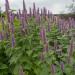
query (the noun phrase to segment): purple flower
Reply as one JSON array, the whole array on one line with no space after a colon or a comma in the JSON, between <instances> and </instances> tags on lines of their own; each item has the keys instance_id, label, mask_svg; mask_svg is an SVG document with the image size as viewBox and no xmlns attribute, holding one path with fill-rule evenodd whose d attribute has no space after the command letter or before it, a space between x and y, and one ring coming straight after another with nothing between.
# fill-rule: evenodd
<instances>
[{"instance_id":1,"label":"purple flower","mask_svg":"<svg viewBox=\"0 0 75 75\"><path fill-rule=\"evenodd\" d=\"M36 23L40 25L40 14L36 14L36 18L34 19L36 19Z\"/></svg>"},{"instance_id":2,"label":"purple flower","mask_svg":"<svg viewBox=\"0 0 75 75\"><path fill-rule=\"evenodd\" d=\"M43 12L41 8L41 16L43 16Z\"/></svg>"},{"instance_id":3,"label":"purple flower","mask_svg":"<svg viewBox=\"0 0 75 75\"><path fill-rule=\"evenodd\" d=\"M41 39L44 43L45 44L47 40L46 37L46 31L44 27L41 27L40 32L40 37Z\"/></svg>"},{"instance_id":4,"label":"purple flower","mask_svg":"<svg viewBox=\"0 0 75 75\"><path fill-rule=\"evenodd\" d=\"M10 30L13 34L14 32L14 15L11 11L10 13Z\"/></svg>"},{"instance_id":5,"label":"purple flower","mask_svg":"<svg viewBox=\"0 0 75 75\"><path fill-rule=\"evenodd\" d=\"M21 19L21 29L22 31L25 27L24 22L24 17L20 17Z\"/></svg>"},{"instance_id":6,"label":"purple flower","mask_svg":"<svg viewBox=\"0 0 75 75\"><path fill-rule=\"evenodd\" d=\"M28 33L27 29L28 31L27 27L28 28L26 21L25 22L24 17L21 17L21 29L23 34L27 34Z\"/></svg>"},{"instance_id":7,"label":"purple flower","mask_svg":"<svg viewBox=\"0 0 75 75\"><path fill-rule=\"evenodd\" d=\"M19 10L19 20L21 24L21 19L22 15L20 9Z\"/></svg>"},{"instance_id":8,"label":"purple flower","mask_svg":"<svg viewBox=\"0 0 75 75\"><path fill-rule=\"evenodd\" d=\"M50 18L50 11L48 9L48 18Z\"/></svg>"},{"instance_id":9,"label":"purple flower","mask_svg":"<svg viewBox=\"0 0 75 75\"><path fill-rule=\"evenodd\" d=\"M26 11L26 8L25 1L23 0L23 11Z\"/></svg>"},{"instance_id":10,"label":"purple flower","mask_svg":"<svg viewBox=\"0 0 75 75\"><path fill-rule=\"evenodd\" d=\"M4 18L2 16L1 20L2 18L2 29L4 32Z\"/></svg>"},{"instance_id":11,"label":"purple flower","mask_svg":"<svg viewBox=\"0 0 75 75\"><path fill-rule=\"evenodd\" d=\"M52 75L55 75L55 65L53 63L51 66L51 71Z\"/></svg>"},{"instance_id":12,"label":"purple flower","mask_svg":"<svg viewBox=\"0 0 75 75\"><path fill-rule=\"evenodd\" d=\"M30 18L32 16L32 12L30 7L29 9L29 14Z\"/></svg>"},{"instance_id":13,"label":"purple flower","mask_svg":"<svg viewBox=\"0 0 75 75\"><path fill-rule=\"evenodd\" d=\"M12 48L16 47L15 46L15 39L14 34L11 35L12 41Z\"/></svg>"},{"instance_id":14,"label":"purple flower","mask_svg":"<svg viewBox=\"0 0 75 75\"><path fill-rule=\"evenodd\" d=\"M22 16L23 16L25 21L27 22L27 11L25 3L25 1L23 0L23 12Z\"/></svg>"},{"instance_id":15,"label":"purple flower","mask_svg":"<svg viewBox=\"0 0 75 75\"><path fill-rule=\"evenodd\" d=\"M1 31L0 34L0 40L3 40L3 36Z\"/></svg>"},{"instance_id":16,"label":"purple flower","mask_svg":"<svg viewBox=\"0 0 75 75\"><path fill-rule=\"evenodd\" d=\"M9 10L10 9L8 0L5 0L6 4L6 9Z\"/></svg>"},{"instance_id":17,"label":"purple flower","mask_svg":"<svg viewBox=\"0 0 75 75\"><path fill-rule=\"evenodd\" d=\"M64 72L64 63L62 62L60 62L60 64L62 72Z\"/></svg>"},{"instance_id":18,"label":"purple flower","mask_svg":"<svg viewBox=\"0 0 75 75\"><path fill-rule=\"evenodd\" d=\"M6 11L8 22L10 22L9 13L9 9L10 9L8 0L5 0L6 4L5 2Z\"/></svg>"},{"instance_id":19,"label":"purple flower","mask_svg":"<svg viewBox=\"0 0 75 75\"><path fill-rule=\"evenodd\" d=\"M36 14L36 10L35 3L33 3L33 15L35 18Z\"/></svg>"},{"instance_id":20,"label":"purple flower","mask_svg":"<svg viewBox=\"0 0 75 75\"><path fill-rule=\"evenodd\" d=\"M47 11L45 7L43 9L43 14L46 18L47 14Z\"/></svg>"},{"instance_id":21,"label":"purple flower","mask_svg":"<svg viewBox=\"0 0 75 75\"><path fill-rule=\"evenodd\" d=\"M39 15L39 7L37 10L37 14Z\"/></svg>"},{"instance_id":22,"label":"purple flower","mask_svg":"<svg viewBox=\"0 0 75 75\"><path fill-rule=\"evenodd\" d=\"M2 13L1 6L0 8L0 15Z\"/></svg>"},{"instance_id":23,"label":"purple flower","mask_svg":"<svg viewBox=\"0 0 75 75\"><path fill-rule=\"evenodd\" d=\"M19 13L18 11L16 15L17 19L19 19Z\"/></svg>"},{"instance_id":24,"label":"purple flower","mask_svg":"<svg viewBox=\"0 0 75 75\"><path fill-rule=\"evenodd\" d=\"M71 38L70 43L67 50L68 54L68 63L72 62L71 61L71 59L70 59L73 53L73 47L74 49L73 42L73 38Z\"/></svg>"},{"instance_id":25,"label":"purple flower","mask_svg":"<svg viewBox=\"0 0 75 75\"><path fill-rule=\"evenodd\" d=\"M70 56L71 58L73 51L73 39L71 38L69 46L67 52L68 50L68 56Z\"/></svg>"}]
</instances>

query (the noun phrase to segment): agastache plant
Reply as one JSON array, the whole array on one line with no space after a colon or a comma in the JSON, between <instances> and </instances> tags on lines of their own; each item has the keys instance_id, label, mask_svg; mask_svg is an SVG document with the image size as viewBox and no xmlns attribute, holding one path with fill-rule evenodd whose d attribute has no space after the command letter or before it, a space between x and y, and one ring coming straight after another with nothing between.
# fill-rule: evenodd
<instances>
[{"instance_id":1,"label":"agastache plant","mask_svg":"<svg viewBox=\"0 0 75 75\"><path fill-rule=\"evenodd\" d=\"M23 34L27 34L28 33L27 30L28 30L27 27L27 23L24 18L25 17L21 17L21 29Z\"/></svg>"},{"instance_id":2,"label":"agastache plant","mask_svg":"<svg viewBox=\"0 0 75 75\"><path fill-rule=\"evenodd\" d=\"M26 8L25 1L23 0L23 11L26 12Z\"/></svg>"},{"instance_id":3,"label":"agastache plant","mask_svg":"<svg viewBox=\"0 0 75 75\"><path fill-rule=\"evenodd\" d=\"M41 18L40 15L41 14L36 14L36 23L40 25L40 19L41 21L40 17Z\"/></svg>"},{"instance_id":4,"label":"agastache plant","mask_svg":"<svg viewBox=\"0 0 75 75\"><path fill-rule=\"evenodd\" d=\"M22 17L24 17L23 20L23 22L26 28L28 16L27 15L27 11L25 3L25 1L23 0L23 8Z\"/></svg>"},{"instance_id":5,"label":"agastache plant","mask_svg":"<svg viewBox=\"0 0 75 75\"><path fill-rule=\"evenodd\" d=\"M13 33L11 36L11 38L12 48L16 47L15 46L15 38Z\"/></svg>"},{"instance_id":6,"label":"agastache plant","mask_svg":"<svg viewBox=\"0 0 75 75\"><path fill-rule=\"evenodd\" d=\"M31 18L32 15L32 11L30 7L29 9L29 15Z\"/></svg>"},{"instance_id":7,"label":"agastache plant","mask_svg":"<svg viewBox=\"0 0 75 75\"><path fill-rule=\"evenodd\" d=\"M40 30L40 36L41 40L43 43L43 50L44 52L48 52L49 48L49 47L46 35L46 29L42 26Z\"/></svg>"},{"instance_id":8,"label":"agastache plant","mask_svg":"<svg viewBox=\"0 0 75 75\"><path fill-rule=\"evenodd\" d=\"M62 72L64 72L64 64L61 60L60 64Z\"/></svg>"},{"instance_id":9,"label":"agastache plant","mask_svg":"<svg viewBox=\"0 0 75 75\"><path fill-rule=\"evenodd\" d=\"M48 9L48 18L50 18L50 11Z\"/></svg>"},{"instance_id":10,"label":"agastache plant","mask_svg":"<svg viewBox=\"0 0 75 75\"><path fill-rule=\"evenodd\" d=\"M46 29L42 26L40 29L40 37L43 43L45 44L47 40L46 35Z\"/></svg>"},{"instance_id":11,"label":"agastache plant","mask_svg":"<svg viewBox=\"0 0 75 75\"><path fill-rule=\"evenodd\" d=\"M54 75L55 75L55 73L56 69L54 64L52 64L51 67L51 74Z\"/></svg>"},{"instance_id":12,"label":"agastache plant","mask_svg":"<svg viewBox=\"0 0 75 75\"><path fill-rule=\"evenodd\" d=\"M14 23L13 25L14 21L14 15L11 11L10 14L10 21L11 33L14 33Z\"/></svg>"},{"instance_id":13,"label":"agastache plant","mask_svg":"<svg viewBox=\"0 0 75 75\"><path fill-rule=\"evenodd\" d=\"M51 24L49 18L48 20L48 32L50 32L51 28Z\"/></svg>"},{"instance_id":14,"label":"agastache plant","mask_svg":"<svg viewBox=\"0 0 75 75\"><path fill-rule=\"evenodd\" d=\"M7 23L7 28L8 38L10 35L10 10L9 12L10 8L8 0L5 0L5 5L6 11Z\"/></svg>"},{"instance_id":15,"label":"agastache plant","mask_svg":"<svg viewBox=\"0 0 75 75\"><path fill-rule=\"evenodd\" d=\"M4 32L4 27L5 23L4 22L4 18L2 16L1 20L2 18L1 22L2 20L2 29Z\"/></svg>"},{"instance_id":16,"label":"agastache plant","mask_svg":"<svg viewBox=\"0 0 75 75\"><path fill-rule=\"evenodd\" d=\"M47 10L44 6L43 10L43 14L45 18L46 21L47 11Z\"/></svg>"},{"instance_id":17,"label":"agastache plant","mask_svg":"<svg viewBox=\"0 0 75 75\"><path fill-rule=\"evenodd\" d=\"M68 63L72 62L70 60L70 59L72 56L74 47L73 49L74 45L73 47L73 38L71 38L70 43L67 50L68 54Z\"/></svg>"},{"instance_id":18,"label":"agastache plant","mask_svg":"<svg viewBox=\"0 0 75 75\"><path fill-rule=\"evenodd\" d=\"M23 22L24 18L22 14L20 8L19 11L19 18L21 31L22 31L22 30L24 27L24 23Z\"/></svg>"},{"instance_id":19,"label":"agastache plant","mask_svg":"<svg viewBox=\"0 0 75 75\"><path fill-rule=\"evenodd\" d=\"M0 42L0 75L17 75L17 72L15 71L18 71L18 75L26 75L24 74L31 75L60 75L62 72L62 75L66 72L66 75L72 75L68 72L72 70L71 67L69 71L66 70L66 68L68 65L72 65L72 67L74 66L73 70L75 67L75 63L74 59L75 55L74 46L74 42L75 42L73 34L75 35L75 32L74 32L71 34L70 34L72 29L75 29L75 19L74 19L70 17L67 19L61 17L61 16L53 14L45 7L41 8L41 11L40 8L36 8L35 3L33 3L33 8L30 7L29 10L29 14L27 11L25 1L23 0L23 10L20 10L16 13L13 12L13 10L10 10L9 4L8 0L5 0L5 8L6 8L4 13L1 13L0 22ZM71 64L66 63L67 59L68 61L73 63ZM4 73L9 72L6 74ZM51 27L52 25L53 27L53 28ZM67 47L68 44L68 49ZM19 65L20 65L20 69L19 66ZM8 30L9 28L9 32ZM59 33L58 31L59 29ZM70 44L69 42L70 40ZM53 51L54 50L56 51ZM72 58L72 61L71 60Z\"/></svg>"},{"instance_id":20,"label":"agastache plant","mask_svg":"<svg viewBox=\"0 0 75 75\"><path fill-rule=\"evenodd\" d=\"M36 14L36 7L34 2L33 4L33 15L35 18Z\"/></svg>"},{"instance_id":21,"label":"agastache plant","mask_svg":"<svg viewBox=\"0 0 75 75\"><path fill-rule=\"evenodd\" d=\"M3 40L3 36L1 30L0 33L0 40Z\"/></svg>"},{"instance_id":22,"label":"agastache plant","mask_svg":"<svg viewBox=\"0 0 75 75\"><path fill-rule=\"evenodd\" d=\"M36 23L40 25L40 19L39 8L36 10Z\"/></svg>"},{"instance_id":23,"label":"agastache plant","mask_svg":"<svg viewBox=\"0 0 75 75\"><path fill-rule=\"evenodd\" d=\"M5 31L5 24L4 19L5 18L1 17L2 25L2 36L4 39L5 33L4 34Z\"/></svg>"},{"instance_id":24,"label":"agastache plant","mask_svg":"<svg viewBox=\"0 0 75 75\"><path fill-rule=\"evenodd\" d=\"M25 21L27 22L27 11L25 3L25 1L23 0L23 11L22 16L23 16Z\"/></svg>"},{"instance_id":25,"label":"agastache plant","mask_svg":"<svg viewBox=\"0 0 75 75\"><path fill-rule=\"evenodd\" d=\"M2 14L1 6L0 8L0 18L1 16L1 12Z\"/></svg>"},{"instance_id":26,"label":"agastache plant","mask_svg":"<svg viewBox=\"0 0 75 75\"><path fill-rule=\"evenodd\" d=\"M39 11L39 7L37 10L37 14L39 15L40 14Z\"/></svg>"},{"instance_id":27,"label":"agastache plant","mask_svg":"<svg viewBox=\"0 0 75 75\"><path fill-rule=\"evenodd\" d=\"M19 14L18 16L19 18L20 24L21 26L21 18L22 16L20 8L18 14Z\"/></svg>"},{"instance_id":28,"label":"agastache plant","mask_svg":"<svg viewBox=\"0 0 75 75\"><path fill-rule=\"evenodd\" d=\"M10 22L9 13L9 11L10 9L8 0L5 0L6 4L5 2L6 12L6 13L8 21L9 22Z\"/></svg>"},{"instance_id":29,"label":"agastache plant","mask_svg":"<svg viewBox=\"0 0 75 75\"><path fill-rule=\"evenodd\" d=\"M73 38L71 38L70 43L68 49L68 55L71 56L72 56L73 48Z\"/></svg>"},{"instance_id":30,"label":"agastache plant","mask_svg":"<svg viewBox=\"0 0 75 75\"><path fill-rule=\"evenodd\" d=\"M24 21L24 17L21 17L21 29L25 34L25 28Z\"/></svg>"},{"instance_id":31,"label":"agastache plant","mask_svg":"<svg viewBox=\"0 0 75 75\"><path fill-rule=\"evenodd\" d=\"M41 16L43 16L43 10L41 8Z\"/></svg>"},{"instance_id":32,"label":"agastache plant","mask_svg":"<svg viewBox=\"0 0 75 75\"><path fill-rule=\"evenodd\" d=\"M14 16L12 12L11 11L9 15L10 17L10 32L11 38L12 48L16 47L15 46L15 42L14 31Z\"/></svg>"}]
</instances>

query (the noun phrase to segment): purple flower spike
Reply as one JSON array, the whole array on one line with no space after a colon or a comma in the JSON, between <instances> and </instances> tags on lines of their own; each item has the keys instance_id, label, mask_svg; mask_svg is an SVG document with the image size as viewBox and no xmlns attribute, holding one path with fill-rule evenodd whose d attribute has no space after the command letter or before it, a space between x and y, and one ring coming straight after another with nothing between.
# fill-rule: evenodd
<instances>
[{"instance_id":1,"label":"purple flower spike","mask_svg":"<svg viewBox=\"0 0 75 75\"><path fill-rule=\"evenodd\" d=\"M40 14L36 14L36 20L37 24L41 25L40 24Z\"/></svg>"},{"instance_id":2,"label":"purple flower spike","mask_svg":"<svg viewBox=\"0 0 75 75\"><path fill-rule=\"evenodd\" d=\"M47 12L47 11L45 7L43 9L43 13L46 18Z\"/></svg>"},{"instance_id":3,"label":"purple flower spike","mask_svg":"<svg viewBox=\"0 0 75 75\"><path fill-rule=\"evenodd\" d=\"M71 38L69 46L67 51L68 53L68 63L72 62L71 61L71 59L70 59L73 53L73 47L74 49L73 43L73 39Z\"/></svg>"},{"instance_id":4,"label":"purple flower spike","mask_svg":"<svg viewBox=\"0 0 75 75\"><path fill-rule=\"evenodd\" d=\"M40 34L41 39L44 43L45 45L46 41L46 31L44 27L41 27Z\"/></svg>"},{"instance_id":5,"label":"purple flower spike","mask_svg":"<svg viewBox=\"0 0 75 75\"><path fill-rule=\"evenodd\" d=\"M23 0L23 15L21 16L23 16L25 21L27 22L27 9L26 8L25 1Z\"/></svg>"},{"instance_id":6,"label":"purple flower spike","mask_svg":"<svg viewBox=\"0 0 75 75\"><path fill-rule=\"evenodd\" d=\"M41 16L43 16L43 12L41 8Z\"/></svg>"},{"instance_id":7,"label":"purple flower spike","mask_svg":"<svg viewBox=\"0 0 75 75\"><path fill-rule=\"evenodd\" d=\"M30 18L32 16L32 12L30 7L29 9L29 14Z\"/></svg>"},{"instance_id":8,"label":"purple flower spike","mask_svg":"<svg viewBox=\"0 0 75 75\"><path fill-rule=\"evenodd\" d=\"M60 62L62 72L64 72L64 63L62 62Z\"/></svg>"},{"instance_id":9,"label":"purple flower spike","mask_svg":"<svg viewBox=\"0 0 75 75\"><path fill-rule=\"evenodd\" d=\"M16 47L15 46L15 38L13 33L11 39L12 37L12 48Z\"/></svg>"},{"instance_id":10,"label":"purple flower spike","mask_svg":"<svg viewBox=\"0 0 75 75\"><path fill-rule=\"evenodd\" d=\"M25 1L23 0L23 11L26 11L26 8Z\"/></svg>"},{"instance_id":11,"label":"purple flower spike","mask_svg":"<svg viewBox=\"0 0 75 75\"><path fill-rule=\"evenodd\" d=\"M2 16L2 29L4 32L4 18Z\"/></svg>"},{"instance_id":12,"label":"purple flower spike","mask_svg":"<svg viewBox=\"0 0 75 75\"><path fill-rule=\"evenodd\" d=\"M2 32L0 32L0 40L3 40Z\"/></svg>"},{"instance_id":13,"label":"purple flower spike","mask_svg":"<svg viewBox=\"0 0 75 75\"><path fill-rule=\"evenodd\" d=\"M51 16L51 13L48 9L48 18L52 17Z\"/></svg>"},{"instance_id":14,"label":"purple flower spike","mask_svg":"<svg viewBox=\"0 0 75 75\"><path fill-rule=\"evenodd\" d=\"M68 56L72 56L73 50L73 39L71 39L70 42L68 49Z\"/></svg>"},{"instance_id":15,"label":"purple flower spike","mask_svg":"<svg viewBox=\"0 0 75 75\"><path fill-rule=\"evenodd\" d=\"M5 0L6 3L5 4L6 11L8 22L10 22L9 13L9 9L10 9L8 0Z\"/></svg>"},{"instance_id":16,"label":"purple flower spike","mask_svg":"<svg viewBox=\"0 0 75 75\"><path fill-rule=\"evenodd\" d=\"M36 10L35 3L33 3L33 15L35 18L36 14Z\"/></svg>"},{"instance_id":17,"label":"purple flower spike","mask_svg":"<svg viewBox=\"0 0 75 75\"><path fill-rule=\"evenodd\" d=\"M37 14L39 15L39 7L37 10Z\"/></svg>"},{"instance_id":18,"label":"purple flower spike","mask_svg":"<svg viewBox=\"0 0 75 75\"><path fill-rule=\"evenodd\" d=\"M53 63L51 66L51 71L52 75L55 75L55 65Z\"/></svg>"},{"instance_id":19,"label":"purple flower spike","mask_svg":"<svg viewBox=\"0 0 75 75\"><path fill-rule=\"evenodd\" d=\"M11 30L11 32L14 33L14 23L13 25L14 21L14 15L11 11L10 13L10 22L11 26L10 24Z\"/></svg>"},{"instance_id":20,"label":"purple flower spike","mask_svg":"<svg viewBox=\"0 0 75 75\"><path fill-rule=\"evenodd\" d=\"M20 8L19 11L19 20L21 24L21 15L22 17L21 13Z\"/></svg>"},{"instance_id":21,"label":"purple flower spike","mask_svg":"<svg viewBox=\"0 0 75 75\"><path fill-rule=\"evenodd\" d=\"M24 75L23 68L24 67L20 66L19 73L19 75Z\"/></svg>"},{"instance_id":22,"label":"purple flower spike","mask_svg":"<svg viewBox=\"0 0 75 75\"><path fill-rule=\"evenodd\" d=\"M6 0L6 9L10 10L8 9L10 9L8 0Z\"/></svg>"}]
</instances>

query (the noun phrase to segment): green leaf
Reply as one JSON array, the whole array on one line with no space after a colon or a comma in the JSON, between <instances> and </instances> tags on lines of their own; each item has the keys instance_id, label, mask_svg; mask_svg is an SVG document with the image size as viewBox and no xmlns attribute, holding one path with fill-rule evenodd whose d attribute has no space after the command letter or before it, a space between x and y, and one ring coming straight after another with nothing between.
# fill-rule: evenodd
<instances>
[{"instance_id":1,"label":"green leaf","mask_svg":"<svg viewBox=\"0 0 75 75\"><path fill-rule=\"evenodd\" d=\"M8 68L6 64L4 64L0 63L0 69L7 69Z\"/></svg>"}]
</instances>

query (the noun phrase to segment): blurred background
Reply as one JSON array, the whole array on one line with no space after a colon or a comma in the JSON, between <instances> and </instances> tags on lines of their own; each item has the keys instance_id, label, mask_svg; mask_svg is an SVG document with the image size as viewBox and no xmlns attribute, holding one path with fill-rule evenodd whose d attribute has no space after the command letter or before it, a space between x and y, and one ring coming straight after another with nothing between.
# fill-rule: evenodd
<instances>
[{"instance_id":1,"label":"blurred background","mask_svg":"<svg viewBox=\"0 0 75 75\"><path fill-rule=\"evenodd\" d=\"M45 7L49 10L54 14L61 14L74 13L75 11L75 1L73 0L25 0L27 10L29 11L29 7L33 7L33 2L35 2L37 8L38 6L40 9L44 7ZM23 4L22 0L9 0L9 2L11 9L18 11L20 9L22 9L22 2ZM0 0L0 6L1 8L0 9L3 11L5 11L5 0Z\"/></svg>"}]
</instances>

